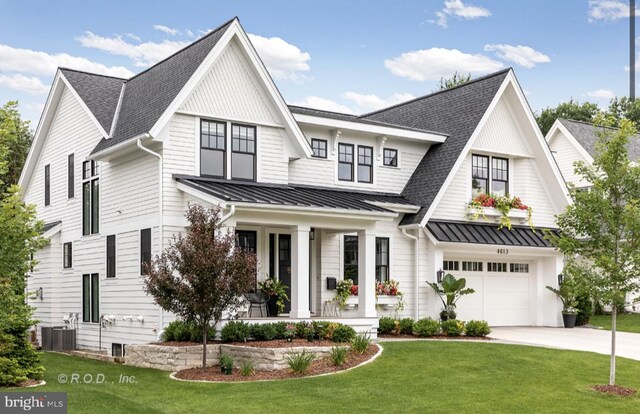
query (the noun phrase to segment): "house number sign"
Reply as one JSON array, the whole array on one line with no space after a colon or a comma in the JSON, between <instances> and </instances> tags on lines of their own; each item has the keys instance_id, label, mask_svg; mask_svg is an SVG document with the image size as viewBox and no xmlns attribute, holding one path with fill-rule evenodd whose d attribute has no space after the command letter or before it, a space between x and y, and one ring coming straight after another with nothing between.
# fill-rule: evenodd
<instances>
[{"instance_id":1,"label":"house number sign","mask_svg":"<svg viewBox=\"0 0 640 414\"><path fill-rule=\"evenodd\" d=\"M504 255L508 255L509 251L508 249L500 248L498 249L497 250L497 254Z\"/></svg>"}]
</instances>

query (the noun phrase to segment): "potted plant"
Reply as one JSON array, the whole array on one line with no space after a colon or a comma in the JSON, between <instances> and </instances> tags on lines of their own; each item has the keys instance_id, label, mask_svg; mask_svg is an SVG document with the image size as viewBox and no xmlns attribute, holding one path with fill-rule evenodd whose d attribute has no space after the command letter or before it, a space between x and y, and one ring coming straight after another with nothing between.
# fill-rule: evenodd
<instances>
[{"instance_id":1,"label":"potted plant","mask_svg":"<svg viewBox=\"0 0 640 414\"><path fill-rule=\"evenodd\" d=\"M578 311L576 307L577 303L577 295L575 291L575 287L569 278L565 278L559 287L559 290L550 286L546 286L546 288L556 294L562 302L563 306L562 314L563 318L563 323L565 328L574 328L576 322Z\"/></svg>"},{"instance_id":2,"label":"potted plant","mask_svg":"<svg viewBox=\"0 0 640 414\"><path fill-rule=\"evenodd\" d=\"M276 316L284 311L285 305L285 301L289 300L288 296L286 292L287 287L280 281L272 277L269 277L265 280L258 283L260 291L269 298L267 305L270 316Z\"/></svg>"},{"instance_id":3,"label":"potted plant","mask_svg":"<svg viewBox=\"0 0 640 414\"><path fill-rule=\"evenodd\" d=\"M464 295L475 293L475 290L471 288L466 288L466 279L464 278L457 279L451 274L446 274L442 280L441 285L435 282L427 282L438 295L444 306L443 310L440 314L440 316L443 321L456 318L455 310L457 301Z\"/></svg>"},{"instance_id":4,"label":"potted plant","mask_svg":"<svg viewBox=\"0 0 640 414\"><path fill-rule=\"evenodd\" d=\"M336 288L336 296L334 299L340 309L344 309L347 305L352 306L354 304L348 303L353 297L358 295L358 286L353 284L353 281L350 279L344 279L337 283ZM355 298L356 302L357 304L357 298Z\"/></svg>"}]
</instances>

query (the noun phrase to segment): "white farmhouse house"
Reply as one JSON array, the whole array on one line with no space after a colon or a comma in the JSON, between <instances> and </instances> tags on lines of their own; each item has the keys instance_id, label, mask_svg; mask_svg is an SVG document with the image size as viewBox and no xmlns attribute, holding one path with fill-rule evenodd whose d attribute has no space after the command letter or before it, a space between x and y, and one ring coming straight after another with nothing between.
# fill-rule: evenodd
<instances>
[{"instance_id":1,"label":"white farmhouse house","mask_svg":"<svg viewBox=\"0 0 640 414\"><path fill-rule=\"evenodd\" d=\"M235 229L240 246L254 248L259 258L259 280L271 274L290 286L290 301L283 316L297 321L311 318L336 319L324 306L335 297L327 282L348 275L359 285L357 305L336 317L360 330L376 330L379 315L395 312L376 305L375 281L398 280L406 304L400 315L416 318L438 315L442 305L426 282L436 281L439 270L465 277L476 292L458 302L459 319L487 319L491 325L559 326L561 322L559 301L544 286L556 284L564 259L544 240L541 228L554 228L554 218L569 202L562 177L511 68L457 86L359 117L287 105L236 17L199 40L128 80L60 68L57 72L21 180L25 201L36 205L50 243L37 254L38 265L29 279L29 289L40 293L30 301L42 326L63 326L77 316L77 343L83 349L153 341L173 316L164 313L142 289L141 263L162 251L173 235L186 227L184 212L190 202L222 207L226 226ZM486 208L487 219L472 220L465 206L478 191L516 195L533 208L534 232L518 211L513 211L513 230L499 229L495 209Z\"/></svg>"}]
</instances>

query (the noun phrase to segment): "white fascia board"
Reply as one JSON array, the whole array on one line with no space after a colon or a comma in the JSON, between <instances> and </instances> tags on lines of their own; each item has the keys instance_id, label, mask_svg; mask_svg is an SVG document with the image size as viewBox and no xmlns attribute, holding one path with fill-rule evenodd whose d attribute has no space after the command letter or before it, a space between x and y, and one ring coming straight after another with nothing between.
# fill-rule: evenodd
<instances>
[{"instance_id":1,"label":"white fascia board","mask_svg":"<svg viewBox=\"0 0 640 414\"><path fill-rule=\"evenodd\" d=\"M189 185L179 182L177 182L177 189L196 198L200 199L208 203L219 206L222 210L227 208L227 202L211 195L207 193L203 190L199 190L193 186Z\"/></svg>"},{"instance_id":2,"label":"white fascia board","mask_svg":"<svg viewBox=\"0 0 640 414\"><path fill-rule=\"evenodd\" d=\"M42 234L42 237L46 239L50 239L52 236L61 231L62 227L62 223L60 223L55 226Z\"/></svg>"},{"instance_id":3,"label":"white fascia board","mask_svg":"<svg viewBox=\"0 0 640 414\"><path fill-rule=\"evenodd\" d=\"M420 210L421 206L412 205L397 203L390 203L378 201L371 201L365 199L364 202L382 208L396 212L401 213L411 213L415 214Z\"/></svg>"},{"instance_id":4,"label":"white fascia board","mask_svg":"<svg viewBox=\"0 0 640 414\"><path fill-rule=\"evenodd\" d=\"M387 126L362 123L342 120L338 120L310 115L302 114L294 114L295 119L302 124L325 127L342 130L348 130L369 133L379 136L383 135L412 140L430 143L441 143L445 141L447 137L445 134L441 134L415 131Z\"/></svg>"},{"instance_id":5,"label":"white fascia board","mask_svg":"<svg viewBox=\"0 0 640 414\"><path fill-rule=\"evenodd\" d=\"M151 139L150 134L146 133L142 133L113 146L107 148L103 150L91 155L87 157L87 159L99 161L108 161L112 159L123 151L130 148L136 147L137 140L141 139L144 141Z\"/></svg>"}]
</instances>

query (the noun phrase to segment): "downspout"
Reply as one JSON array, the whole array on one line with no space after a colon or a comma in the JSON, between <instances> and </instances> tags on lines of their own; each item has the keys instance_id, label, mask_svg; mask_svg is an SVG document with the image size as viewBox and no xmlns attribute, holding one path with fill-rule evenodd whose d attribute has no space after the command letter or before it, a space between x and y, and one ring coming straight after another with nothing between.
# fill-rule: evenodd
<instances>
[{"instance_id":1,"label":"downspout","mask_svg":"<svg viewBox=\"0 0 640 414\"><path fill-rule=\"evenodd\" d=\"M225 222L235 214L236 209L235 205L230 205L229 212L223 216L222 216L220 220L220 224L222 224Z\"/></svg>"},{"instance_id":2,"label":"downspout","mask_svg":"<svg viewBox=\"0 0 640 414\"><path fill-rule=\"evenodd\" d=\"M159 165L158 171L159 177L159 250L162 255L163 250L163 217L164 213L163 208L163 159L162 155L153 151L142 145L142 138L152 138L148 133L145 133L143 137L137 139L137 147L158 159ZM158 332L162 332L164 328L164 311L162 307L160 307L160 313L159 318L160 320Z\"/></svg>"},{"instance_id":3,"label":"downspout","mask_svg":"<svg viewBox=\"0 0 640 414\"><path fill-rule=\"evenodd\" d=\"M414 247L415 261L414 265L415 271L415 310L414 319L417 320L419 319L419 241L418 237L411 235L407 233L406 228L402 228L402 234L408 238L412 239L414 242Z\"/></svg>"}]
</instances>

